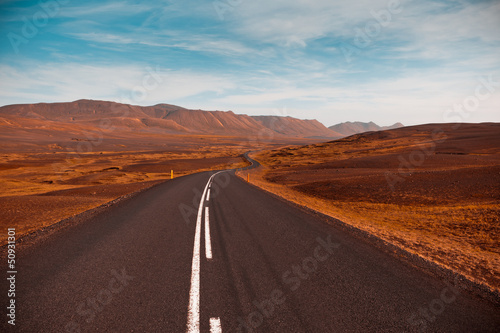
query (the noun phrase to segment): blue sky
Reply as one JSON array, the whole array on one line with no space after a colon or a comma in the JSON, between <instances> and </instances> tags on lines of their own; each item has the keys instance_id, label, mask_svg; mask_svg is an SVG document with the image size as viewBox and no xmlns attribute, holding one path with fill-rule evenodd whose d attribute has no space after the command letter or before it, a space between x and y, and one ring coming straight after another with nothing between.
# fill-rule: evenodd
<instances>
[{"instance_id":1,"label":"blue sky","mask_svg":"<svg viewBox=\"0 0 500 333\"><path fill-rule=\"evenodd\" d=\"M373 121L385 126L399 121L407 125L432 122L465 121L469 122L500 121L500 1L358 0L341 1L327 0L218 0L108 1L44 0L40 1L0 0L0 105L23 103L71 101L84 98L107 100L142 105L168 103L196 109L225 110L254 115L266 114L318 119L328 126L344 121Z\"/></svg>"}]
</instances>

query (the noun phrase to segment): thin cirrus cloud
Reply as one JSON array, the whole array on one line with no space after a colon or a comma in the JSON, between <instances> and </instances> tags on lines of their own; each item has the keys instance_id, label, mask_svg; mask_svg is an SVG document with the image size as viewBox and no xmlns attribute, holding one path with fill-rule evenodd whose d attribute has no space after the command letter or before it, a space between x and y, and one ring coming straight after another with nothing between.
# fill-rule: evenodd
<instances>
[{"instance_id":1,"label":"thin cirrus cloud","mask_svg":"<svg viewBox=\"0 0 500 333\"><path fill-rule=\"evenodd\" d=\"M92 1L62 4L43 26L14 52L8 38L0 39L0 104L92 98L119 101L130 95L146 74L145 68L159 68L165 80L155 89L133 102L143 105L165 102L196 108L224 109L253 114L265 114L274 109L287 109L299 118L317 118L327 125L346 120L374 121L385 125L399 121L408 124L442 121L442 110L462 101L473 92L480 78L491 76L500 82L500 5L499 1L437 0L381 0L333 1L329 0L179 1ZM23 22L41 9L38 1L5 1L0 6L3 14L0 18L2 30L22 36ZM482 101L470 121L500 121L498 92L500 85L487 101Z\"/></svg>"},{"instance_id":2,"label":"thin cirrus cloud","mask_svg":"<svg viewBox=\"0 0 500 333\"><path fill-rule=\"evenodd\" d=\"M91 42L96 42L104 45L111 44L120 44L128 48L131 44L142 46L148 46L162 48L175 48L190 51L213 53L228 56L246 54L253 52L256 54L263 55L264 51L258 50L254 50L238 42L229 40L219 39L213 36L198 36L194 35L190 36L182 37L173 34L160 36L153 36L148 34L145 36L123 36L106 33L92 32L88 33L69 33L68 35L75 38Z\"/></svg>"},{"instance_id":3,"label":"thin cirrus cloud","mask_svg":"<svg viewBox=\"0 0 500 333\"><path fill-rule=\"evenodd\" d=\"M63 4L61 9L56 16L62 17L79 18L100 15L104 15L109 16L110 14L115 17L120 16L133 16L143 12L153 11L155 7L144 3L135 3L127 1L116 1L112 2L91 2L81 5L76 5L73 3L68 3L67 7Z\"/></svg>"}]
</instances>

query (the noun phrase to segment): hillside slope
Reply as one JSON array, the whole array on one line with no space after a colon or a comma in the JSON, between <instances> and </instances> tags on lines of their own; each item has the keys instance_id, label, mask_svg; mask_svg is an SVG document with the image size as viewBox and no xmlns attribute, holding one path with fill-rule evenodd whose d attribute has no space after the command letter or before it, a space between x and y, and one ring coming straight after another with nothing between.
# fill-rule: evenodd
<instances>
[{"instance_id":1,"label":"hillside slope","mask_svg":"<svg viewBox=\"0 0 500 333\"><path fill-rule=\"evenodd\" d=\"M270 116L252 116L252 118L256 120L264 126L278 133L289 136L310 137L342 137L343 135L335 131L328 128L318 121L316 120L302 120L290 117Z\"/></svg>"},{"instance_id":2,"label":"hillside slope","mask_svg":"<svg viewBox=\"0 0 500 333\"><path fill-rule=\"evenodd\" d=\"M80 126L89 127L96 126L109 128L111 127L131 131L177 134L229 135L252 136L271 131L273 135L281 136L306 138L310 137L337 138L342 135L327 128L316 120L304 120L288 117L275 117L239 115L231 111L213 111L191 110L174 105L162 104L145 107L104 101L84 100L79 100L74 102L62 103L46 103L11 105L0 107L0 117L3 122L3 128L15 123L18 127L29 126L35 123L38 128L44 125L48 129L66 124L75 128Z\"/></svg>"}]
</instances>

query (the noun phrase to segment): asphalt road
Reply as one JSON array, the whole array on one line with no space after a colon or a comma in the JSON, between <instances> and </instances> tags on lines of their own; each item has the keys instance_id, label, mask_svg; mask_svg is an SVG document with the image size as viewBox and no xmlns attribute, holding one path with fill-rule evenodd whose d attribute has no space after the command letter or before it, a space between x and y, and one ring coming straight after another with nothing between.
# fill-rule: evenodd
<instances>
[{"instance_id":1,"label":"asphalt road","mask_svg":"<svg viewBox=\"0 0 500 333\"><path fill-rule=\"evenodd\" d=\"M183 177L161 184L130 199L117 204L90 220L63 229L20 251L17 255L16 304L16 327L8 325L5 311L8 285L5 278L1 286L4 314L0 328L2 332L206 332L395 332L497 332L500 325L500 311L499 307L418 270L310 214L271 196L236 177L233 170L220 173L202 173Z\"/></svg>"}]
</instances>

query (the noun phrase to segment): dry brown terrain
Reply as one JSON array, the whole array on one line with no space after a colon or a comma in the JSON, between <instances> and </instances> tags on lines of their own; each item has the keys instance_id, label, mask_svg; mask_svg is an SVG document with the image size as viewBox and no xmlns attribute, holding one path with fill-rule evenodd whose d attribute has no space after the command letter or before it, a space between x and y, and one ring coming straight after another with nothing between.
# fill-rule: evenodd
<instances>
[{"instance_id":1,"label":"dry brown terrain","mask_svg":"<svg viewBox=\"0 0 500 333\"><path fill-rule=\"evenodd\" d=\"M163 104L152 107L144 107L100 101L82 100L70 103L32 104L0 107L0 224L2 228L15 227L18 237L97 206L169 179L172 169L176 177L200 171L243 167L246 163L241 154L249 150L277 147L292 143L311 143L319 140L303 138L319 130L326 134L336 134L317 122L284 118L283 122L291 125L288 133L300 135L292 138L275 131L282 129L272 122L264 124L250 117L229 112L190 110L171 105ZM6 232L1 231L0 244L5 244Z\"/></svg>"},{"instance_id":2,"label":"dry brown terrain","mask_svg":"<svg viewBox=\"0 0 500 333\"><path fill-rule=\"evenodd\" d=\"M262 152L253 157L263 164L262 168L251 172L251 182L295 202L320 211L378 236L387 241L463 274L496 290L500 290L500 125L496 123L478 124L446 124L424 125L356 135L327 143L304 146L292 146L287 148Z\"/></svg>"},{"instance_id":3,"label":"dry brown terrain","mask_svg":"<svg viewBox=\"0 0 500 333\"><path fill-rule=\"evenodd\" d=\"M202 150L168 151L134 151L75 154L61 152L31 153L8 153L0 154L0 186L2 190L0 198L0 220L5 227L15 227L19 236L113 200L119 197L151 186L159 182L170 179L172 169L176 177L199 171L240 167L246 165L239 150L223 149L219 148L207 153ZM5 243L5 236L0 242Z\"/></svg>"}]
</instances>

